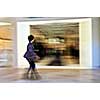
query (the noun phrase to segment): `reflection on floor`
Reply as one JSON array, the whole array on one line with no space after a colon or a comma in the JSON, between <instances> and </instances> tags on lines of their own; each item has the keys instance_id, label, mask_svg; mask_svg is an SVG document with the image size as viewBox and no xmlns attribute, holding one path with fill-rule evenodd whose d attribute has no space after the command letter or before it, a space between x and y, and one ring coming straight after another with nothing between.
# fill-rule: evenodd
<instances>
[{"instance_id":1,"label":"reflection on floor","mask_svg":"<svg viewBox=\"0 0 100 100\"><path fill-rule=\"evenodd\" d=\"M4 69L6 68L0 68L0 82L2 83L6 82L7 83L11 82L14 83L99 83L100 81L100 69L88 70L90 69L85 70L73 69L38 69L39 74L41 77L41 78L36 80L27 78L24 77L24 75L27 69L20 69L8 68Z\"/></svg>"},{"instance_id":2,"label":"reflection on floor","mask_svg":"<svg viewBox=\"0 0 100 100\"><path fill-rule=\"evenodd\" d=\"M79 64L79 58L77 58L70 56L62 56L58 57L52 56L48 56L50 57L46 57L39 61L38 64L38 65L51 66L65 66L71 64Z\"/></svg>"}]
</instances>

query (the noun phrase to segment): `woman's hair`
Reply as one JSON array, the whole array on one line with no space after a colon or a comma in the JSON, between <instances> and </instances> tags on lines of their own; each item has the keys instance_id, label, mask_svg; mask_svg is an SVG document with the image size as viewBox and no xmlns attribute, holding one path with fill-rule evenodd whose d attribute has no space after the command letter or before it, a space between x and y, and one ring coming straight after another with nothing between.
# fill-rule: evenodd
<instances>
[{"instance_id":1,"label":"woman's hair","mask_svg":"<svg viewBox=\"0 0 100 100\"><path fill-rule=\"evenodd\" d=\"M29 35L28 38L29 42L33 40L34 38L34 36L33 35Z\"/></svg>"}]
</instances>

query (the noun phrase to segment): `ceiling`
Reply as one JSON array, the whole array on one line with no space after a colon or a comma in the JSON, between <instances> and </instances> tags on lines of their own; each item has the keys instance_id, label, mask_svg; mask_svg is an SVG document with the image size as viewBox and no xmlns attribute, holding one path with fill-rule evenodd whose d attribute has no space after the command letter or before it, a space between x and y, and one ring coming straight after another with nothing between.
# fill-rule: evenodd
<instances>
[{"instance_id":1,"label":"ceiling","mask_svg":"<svg viewBox=\"0 0 100 100\"><path fill-rule=\"evenodd\" d=\"M46 21L53 20L61 20L74 19L78 19L89 18L87 17L0 17L0 21L5 22L18 21L43 21L48 20Z\"/></svg>"}]
</instances>

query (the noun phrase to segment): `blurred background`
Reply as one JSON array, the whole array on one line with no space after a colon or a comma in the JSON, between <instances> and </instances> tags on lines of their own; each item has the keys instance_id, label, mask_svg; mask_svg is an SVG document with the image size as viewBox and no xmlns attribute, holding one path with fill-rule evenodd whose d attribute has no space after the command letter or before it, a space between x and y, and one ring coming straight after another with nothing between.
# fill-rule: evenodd
<instances>
[{"instance_id":1,"label":"blurred background","mask_svg":"<svg viewBox=\"0 0 100 100\"><path fill-rule=\"evenodd\" d=\"M39 65L57 66L64 66L70 64L79 64L79 23L48 23L46 24L30 25L30 34L34 35L35 39L35 43L33 44L35 48L35 51L41 59L37 63L41 64ZM0 66L2 67L6 66L7 67L13 66L13 54L14 54L13 50L13 46L14 42L12 28L13 28L12 25L8 24L10 25L0 25Z\"/></svg>"},{"instance_id":2,"label":"blurred background","mask_svg":"<svg viewBox=\"0 0 100 100\"><path fill-rule=\"evenodd\" d=\"M34 42L35 51L41 59L39 62L41 62L39 63L43 65L54 66L65 66L71 64L79 64L79 23L47 23L49 24L37 25L30 25L30 33L35 36L35 44Z\"/></svg>"},{"instance_id":3,"label":"blurred background","mask_svg":"<svg viewBox=\"0 0 100 100\"><path fill-rule=\"evenodd\" d=\"M13 63L12 64L13 60L13 57L12 59L13 53L13 46L12 48L13 44L13 40L11 28L12 28L11 25L0 25L0 67L11 67Z\"/></svg>"}]
</instances>

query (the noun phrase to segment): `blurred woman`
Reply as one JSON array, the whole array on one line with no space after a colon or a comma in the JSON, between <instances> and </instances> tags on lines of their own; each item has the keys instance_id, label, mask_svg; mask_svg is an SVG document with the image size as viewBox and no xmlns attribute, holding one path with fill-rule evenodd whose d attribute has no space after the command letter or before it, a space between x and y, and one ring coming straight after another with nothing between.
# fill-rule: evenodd
<instances>
[{"instance_id":1,"label":"blurred woman","mask_svg":"<svg viewBox=\"0 0 100 100\"><path fill-rule=\"evenodd\" d=\"M31 74L32 73L36 74L35 68L36 70L35 60L38 60L39 58L36 53L35 53L33 44L34 40L34 36L33 35L29 35L28 38L29 44L28 42L27 49L27 50L24 55L24 58L26 58L30 66L28 69L27 74L29 74L31 70Z\"/></svg>"}]
</instances>

